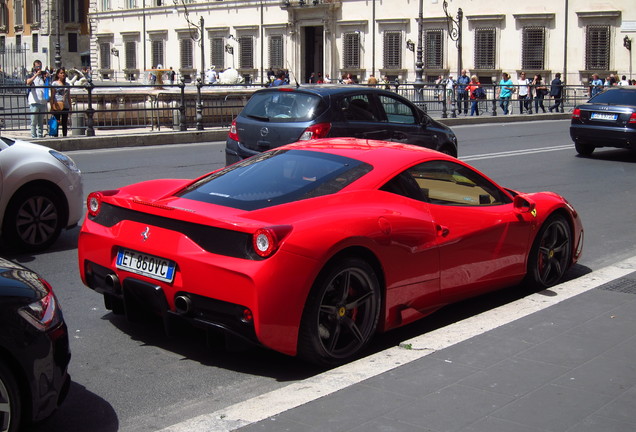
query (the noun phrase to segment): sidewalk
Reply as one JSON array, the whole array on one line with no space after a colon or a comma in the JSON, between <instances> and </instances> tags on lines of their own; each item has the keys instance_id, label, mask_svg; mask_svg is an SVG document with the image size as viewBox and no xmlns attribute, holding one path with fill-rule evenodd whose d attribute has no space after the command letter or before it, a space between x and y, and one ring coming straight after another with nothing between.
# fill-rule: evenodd
<instances>
[{"instance_id":1,"label":"sidewalk","mask_svg":"<svg viewBox=\"0 0 636 432\"><path fill-rule=\"evenodd\" d=\"M380 353L222 410L163 429L163 432L205 431L276 432L407 432L424 431L519 432L562 431L591 432L632 431L636 430L636 287L636 257L617 264L423 335ZM366 368L387 369L379 374L367 372Z\"/></svg>"}]
</instances>

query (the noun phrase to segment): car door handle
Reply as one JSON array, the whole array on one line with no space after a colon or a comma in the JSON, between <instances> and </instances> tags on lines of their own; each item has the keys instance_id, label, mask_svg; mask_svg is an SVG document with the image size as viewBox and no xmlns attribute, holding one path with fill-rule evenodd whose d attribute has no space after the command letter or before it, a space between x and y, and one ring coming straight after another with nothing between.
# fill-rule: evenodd
<instances>
[{"instance_id":1,"label":"car door handle","mask_svg":"<svg viewBox=\"0 0 636 432\"><path fill-rule=\"evenodd\" d=\"M449 228L445 226L438 224L436 224L436 227L437 235L441 237L447 237L450 232Z\"/></svg>"}]
</instances>

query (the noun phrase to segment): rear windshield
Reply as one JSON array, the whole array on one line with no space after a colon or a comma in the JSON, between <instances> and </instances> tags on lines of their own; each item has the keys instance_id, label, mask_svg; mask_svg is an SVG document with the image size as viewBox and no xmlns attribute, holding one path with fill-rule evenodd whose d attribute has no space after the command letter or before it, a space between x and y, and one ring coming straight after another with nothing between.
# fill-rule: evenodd
<instances>
[{"instance_id":1,"label":"rear windshield","mask_svg":"<svg viewBox=\"0 0 636 432\"><path fill-rule=\"evenodd\" d=\"M589 103L597 103L615 105L629 105L636 106L636 90L620 89L616 89L614 90L609 90L599 94L590 99Z\"/></svg>"},{"instance_id":2,"label":"rear windshield","mask_svg":"<svg viewBox=\"0 0 636 432\"><path fill-rule=\"evenodd\" d=\"M264 153L238 163L206 177L195 183L181 193L180 197L246 210L252 210L335 193L372 170L370 165L354 159L319 152L298 150L282 150Z\"/></svg>"},{"instance_id":3,"label":"rear windshield","mask_svg":"<svg viewBox=\"0 0 636 432\"><path fill-rule=\"evenodd\" d=\"M253 95L243 110L241 115L260 120L275 122L301 122L313 120L326 109L322 98L316 95L292 91L280 91L274 91L258 92Z\"/></svg>"}]
</instances>

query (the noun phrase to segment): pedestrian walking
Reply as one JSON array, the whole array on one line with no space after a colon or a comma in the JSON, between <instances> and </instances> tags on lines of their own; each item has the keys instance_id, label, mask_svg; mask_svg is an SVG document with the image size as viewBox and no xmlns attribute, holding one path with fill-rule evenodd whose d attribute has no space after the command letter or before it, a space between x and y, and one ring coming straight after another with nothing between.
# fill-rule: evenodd
<instances>
[{"instance_id":1,"label":"pedestrian walking","mask_svg":"<svg viewBox=\"0 0 636 432\"><path fill-rule=\"evenodd\" d=\"M524 108L530 114L532 114L531 103L532 105L532 97L530 85L531 83L529 79L526 76L525 72L521 72L520 77L517 82L518 86L518 95L520 114L523 114Z\"/></svg>"},{"instance_id":2,"label":"pedestrian walking","mask_svg":"<svg viewBox=\"0 0 636 432\"><path fill-rule=\"evenodd\" d=\"M561 80L561 74L556 72L555 77L551 82L550 89L550 96L554 99L554 104L548 108L551 113L555 110L559 113L559 106L562 113L563 109L562 104L563 88L563 84Z\"/></svg>"},{"instance_id":3,"label":"pedestrian walking","mask_svg":"<svg viewBox=\"0 0 636 432\"><path fill-rule=\"evenodd\" d=\"M66 71L64 68L56 69L54 80L52 83L51 97L50 98L51 110L58 123L62 128L62 134L65 138L67 136L69 115L71 110L71 98L70 89L66 80ZM57 137L59 133L59 127L58 130L53 136Z\"/></svg>"},{"instance_id":4,"label":"pedestrian walking","mask_svg":"<svg viewBox=\"0 0 636 432\"><path fill-rule=\"evenodd\" d=\"M544 98L547 93L547 88L544 83L541 75L539 74L534 76L532 83L532 88L534 93L534 97L535 113L539 113L539 108L541 108L543 113L547 112L546 111L544 105Z\"/></svg>"},{"instance_id":5,"label":"pedestrian walking","mask_svg":"<svg viewBox=\"0 0 636 432\"><path fill-rule=\"evenodd\" d=\"M467 90L467 86L471 83L472 77L467 76L466 70L462 70L460 76L457 80L457 109L459 114L463 111L464 115L468 115L468 107L469 99L472 99L470 94Z\"/></svg>"},{"instance_id":6,"label":"pedestrian walking","mask_svg":"<svg viewBox=\"0 0 636 432\"><path fill-rule=\"evenodd\" d=\"M509 106L511 97L515 90L514 83L510 78L509 74L504 72L502 75L502 78L499 83L499 92L500 106L503 111L504 116L509 114Z\"/></svg>"},{"instance_id":7,"label":"pedestrian walking","mask_svg":"<svg viewBox=\"0 0 636 432\"><path fill-rule=\"evenodd\" d=\"M175 70L174 72L172 65L169 69L170 69L168 72L168 76L170 83L170 85L174 85L176 74Z\"/></svg>"},{"instance_id":8,"label":"pedestrian walking","mask_svg":"<svg viewBox=\"0 0 636 432\"><path fill-rule=\"evenodd\" d=\"M471 110L470 117L475 115L479 116L479 99L477 96L477 89L481 87L481 85L476 75L471 76L469 85L464 88L465 92L470 95L471 105Z\"/></svg>"},{"instance_id":9,"label":"pedestrian walking","mask_svg":"<svg viewBox=\"0 0 636 432\"><path fill-rule=\"evenodd\" d=\"M46 110L47 99L44 86L46 85L47 72L42 69L42 62L39 60L34 60L32 71L26 78L26 85L29 86L28 91L28 102L31 115L31 138L43 138L43 129L44 113Z\"/></svg>"}]
</instances>

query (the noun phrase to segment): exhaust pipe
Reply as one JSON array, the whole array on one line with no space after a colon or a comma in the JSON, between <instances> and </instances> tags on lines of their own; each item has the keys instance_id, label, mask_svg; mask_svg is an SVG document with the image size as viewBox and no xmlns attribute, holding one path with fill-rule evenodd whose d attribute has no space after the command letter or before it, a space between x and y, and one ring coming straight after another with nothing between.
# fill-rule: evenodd
<instances>
[{"instance_id":1,"label":"exhaust pipe","mask_svg":"<svg viewBox=\"0 0 636 432\"><path fill-rule=\"evenodd\" d=\"M175 298L175 308L177 313L181 315L189 315L192 311L192 303L190 297L185 295L180 295Z\"/></svg>"},{"instance_id":2,"label":"exhaust pipe","mask_svg":"<svg viewBox=\"0 0 636 432\"><path fill-rule=\"evenodd\" d=\"M114 292L119 293L121 290L121 286L120 281L117 275L115 274L108 274L105 278L105 282L108 288L109 288Z\"/></svg>"}]
</instances>

